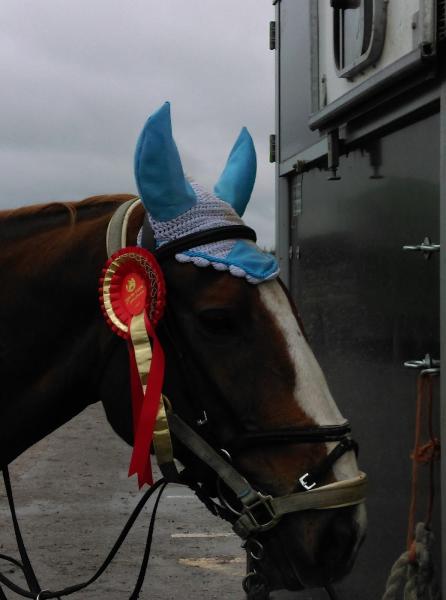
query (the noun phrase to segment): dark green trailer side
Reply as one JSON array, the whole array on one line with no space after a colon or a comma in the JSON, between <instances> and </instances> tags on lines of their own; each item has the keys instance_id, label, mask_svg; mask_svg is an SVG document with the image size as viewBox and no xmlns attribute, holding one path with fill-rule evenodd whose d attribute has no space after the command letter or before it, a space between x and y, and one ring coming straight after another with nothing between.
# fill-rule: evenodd
<instances>
[{"instance_id":1,"label":"dark green trailer side","mask_svg":"<svg viewBox=\"0 0 446 600\"><path fill-rule=\"evenodd\" d=\"M284 278L301 313L310 342L327 377L333 396L344 415L350 420L360 447L360 467L369 474L368 535L351 574L335 586L342 600L380 600L392 565L405 548L411 484L411 453L414 443L416 384L420 369L405 367L405 363L427 359L437 370L445 341L446 261L440 248L446 229L446 89L444 65L444 2L433 2L431 48L423 46L427 38L415 41L413 50L380 69L377 63L364 66L364 71L375 69L368 78L355 82L364 72L346 78L352 88L332 99L325 85L331 78L321 71L319 38L323 19L336 18L336 0L321 13L321 2L275 1L277 70L276 168L277 248ZM437 580L442 583L442 551L442 503L440 466L435 463L434 558ZM437 436L446 439L446 393L436 372L431 379L434 396L434 428ZM428 467L421 467L418 498L419 520L423 520L429 496ZM326 599L325 591L312 590L293 596L308 599ZM386 43L392 42L388 21ZM273 598L292 598L284 592ZM337 67L337 76L345 77Z\"/></svg>"}]
</instances>

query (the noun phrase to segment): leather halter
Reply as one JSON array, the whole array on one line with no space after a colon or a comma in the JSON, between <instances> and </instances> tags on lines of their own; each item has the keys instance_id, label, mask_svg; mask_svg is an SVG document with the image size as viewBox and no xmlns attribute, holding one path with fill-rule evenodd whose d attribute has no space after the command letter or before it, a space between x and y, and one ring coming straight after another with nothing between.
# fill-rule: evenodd
<instances>
[{"instance_id":1,"label":"leather halter","mask_svg":"<svg viewBox=\"0 0 446 600\"><path fill-rule=\"evenodd\" d=\"M255 533L267 530L275 526L285 514L313 509L330 509L356 505L365 501L367 477L362 471L352 478L324 485L319 485L339 458L349 451L357 452L358 446L350 437L350 426L347 421L339 425L288 428L246 433L238 441L237 445L231 448L232 453L238 453L248 447L267 444L286 444L339 442L331 452L312 470L300 476L294 492L283 496L273 497L255 490L239 472L178 415L173 411L167 402L166 410L168 425L175 437L214 472L236 496L240 504L240 510L236 511L233 507L217 505L195 486L195 491L211 510L232 522L234 531L244 540ZM188 235L170 242L156 249L149 221L146 216L143 225L142 238L144 246L155 254L159 261L172 257L178 252L203 244L232 238L256 239L255 231L243 225L216 228ZM126 244L126 231L129 215L141 200L136 198L121 205L111 219L107 233L107 250L110 255ZM167 480L191 484L190 474L178 473L173 459L169 464L160 464L161 471ZM237 516L234 523L234 512Z\"/></svg>"}]
</instances>

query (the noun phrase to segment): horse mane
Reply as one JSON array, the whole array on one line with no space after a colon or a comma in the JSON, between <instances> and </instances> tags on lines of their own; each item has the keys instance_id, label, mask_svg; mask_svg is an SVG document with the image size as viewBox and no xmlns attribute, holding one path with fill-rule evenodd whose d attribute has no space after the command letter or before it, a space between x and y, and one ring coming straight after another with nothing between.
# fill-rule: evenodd
<instances>
[{"instance_id":1,"label":"horse mane","mask_svg":"<svg viewBox=\"0 0 446 600\"><path fill-rule=\"evenodd\" d=\"M85 208L98 208L111 206L129 199L132 196L127 194L116 194L112 195L101 195L89 197L79 201L52 202L37 204L10 209L0 211L0 220L20 219L24 219L45 213L49 213L59 216L64 214L68 214L70 224L74 224L77 219L79 210Z\"/></svg>"},{"instance_id":2,"label":"horse mane","mask_svg":"<svg viewBox=\"0 0 446 600\"><path fill-rule=\"evenodd\" d=\"M117 206L125 201L135 197L135 195L127 194L111 194L94 196L78 201L53 202L21 207L13 209L0 211L0 243L25 238L40 233L52 236L55 229L59 229L62 235L73 233L75 227L81 223L93 222L100 218L107 218Z\"/></svg>"}]
</instances>

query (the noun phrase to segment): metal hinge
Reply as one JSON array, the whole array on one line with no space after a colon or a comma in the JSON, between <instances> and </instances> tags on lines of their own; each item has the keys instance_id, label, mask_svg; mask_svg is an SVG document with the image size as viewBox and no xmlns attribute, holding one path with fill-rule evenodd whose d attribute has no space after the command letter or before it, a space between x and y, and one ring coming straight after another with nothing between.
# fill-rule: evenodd
<instances>
[{"instance_id":1,"label":"metal hinge","mask_svg":"<svg viewBox=\"0 0 446 600\"><path fill-rule=\"evenodd\" d=\"M446 41L446 0L438 0L437 5L437 31L438 41L442 42Z\"/></svg>"},{"instance_id":2,"label":"metal hinge","mask_svg":"<svg viewBox=\"0 0 446 600\"><path fill-rule=\"evenodd\" d=\"M276 22L274 21L270 21L269 26L269 49L271 50L275 50L276 48Z\"/></svg>"},{"instance_id":3,"label":"metal hinge","mask_svg":"<svg viewBox=\"0 0 446 600\"><path fill-rule=\"evenodd\" d=\"M269 158L269 162L272 163L276 162L276 135L274 134L270 134L269 141L270 139Z\"/></svg>"}]
</instances>

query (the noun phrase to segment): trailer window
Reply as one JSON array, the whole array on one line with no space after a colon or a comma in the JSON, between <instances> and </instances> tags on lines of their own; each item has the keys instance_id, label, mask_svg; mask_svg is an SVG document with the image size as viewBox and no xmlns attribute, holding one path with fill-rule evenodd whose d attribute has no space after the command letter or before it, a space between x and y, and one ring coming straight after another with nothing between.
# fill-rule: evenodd
<instances>
[{"instance_id":1,"label":"trailer window","mask_svg":"<svg viewBox=\"0 0 446 600\"><path fill-rule=\"evenodd\" d=\"M385 5L382 0L331 0L331 5L333 9L333 28L334 54L338 77L351 77L378 59L382 51L384 40L386 17Z\"/></svg>"}]
</instances>

